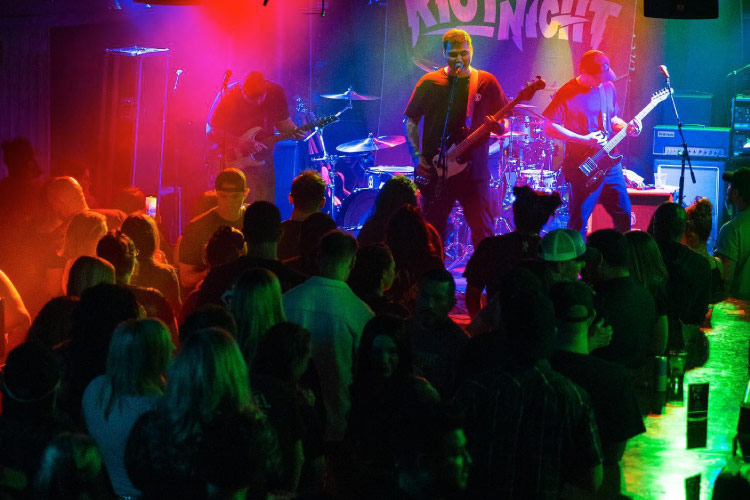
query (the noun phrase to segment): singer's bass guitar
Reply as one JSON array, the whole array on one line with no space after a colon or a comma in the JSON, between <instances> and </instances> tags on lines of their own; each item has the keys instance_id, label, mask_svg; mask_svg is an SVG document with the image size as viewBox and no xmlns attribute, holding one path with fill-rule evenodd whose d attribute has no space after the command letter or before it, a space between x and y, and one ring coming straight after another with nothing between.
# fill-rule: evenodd
<instances>
[{"instance_id":1,"label":"singer's bass guitar","mask_svg":"<svg viewBox=\"0 0 750 500\"><path fill-rule=\"evenodd\" d=\"M579 164L577 168L567 169L564 173L568 182L577 183L581 182L585 183L586 188L592 190L596 188L610 169L619 164L622 159L622 155L612 155L611 153L614 149L627 135L627 128L626 126L610 139L598 150L592 148L592 154ZM647 105L634 117L642 121L656 106L667 98L671 94L671 89L664 88L653 94L648 105Z\"/></svg>"},{"instance_id":2,"label":"singer's bass guitar","mask_svg":"<svg viewBox=\"0 0 750 500\"><path fill-rule=\"evenodd\" d=\"M456 136L460 137L466 134L465 128L458 131L451 135L446 142L450 145L444 155L436 154L430 163L432 168L428 177L417 176L415 180L423 196L429 200L439 199L443 194L443 188L446 182L466 169L469 163L462 157L480 140L487 139L490 132L488 123L484 123L472 132L462 140L456 140ZM519 102L530 100L538 90L544 89L547 83L540 77L533 81L521 90L515 98L490 117L490 121L498 121L509 113Z\"/></svg>"}]
</instances>

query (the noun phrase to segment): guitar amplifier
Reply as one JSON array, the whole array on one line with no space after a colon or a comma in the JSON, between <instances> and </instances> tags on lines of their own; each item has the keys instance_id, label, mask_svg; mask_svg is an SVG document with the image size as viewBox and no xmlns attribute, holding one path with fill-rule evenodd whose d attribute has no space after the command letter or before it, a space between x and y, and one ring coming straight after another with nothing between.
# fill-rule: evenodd
<instances>
[{"instance_id":1,"label":"guitar amplifier","mask_svg":"<svg viewBox=\"0 0 750 500\"><path fill-rule=\"evenodd\" d=\"M647 230L654 212L659 205L664 202L673 201L673 197L671 191L659 190L644 190L628 189L628 194L631 201L631 229L645 231ZM612 220L604 208L601 204L597 204L588 222L587 231L589 234L594 231L613 227Z\"/></svg>"},{"instance_id":2,"label":"guitar amplifier","mask_svg":"<svg viewBox=\"0 0 750 500\"><path fill-rule=\"evenodd\" d=\"M291 140L286 140L277 142L274 152L275 180L275 203L281 212L282 220L286 220L290 218L293 209L288 196L290 192L292 180L304 170L310 169L309 162L308 143L306 142Z\"/></svg>"},{"instance_id":3,"label":"guitar amplifier","mask_svg":"<svg viewBox=\"0 0 750 500\"><path fill-rule=\"evenodd\" d=\"M730 153L730 129L721 127L682 126L682 128L691 158L710 158L721 159L728 158ZM663 157L679 157L682 150L682 141L677 126L669 125L658 125L654 127L653 155Z\"/></svg>"}]
</instances>

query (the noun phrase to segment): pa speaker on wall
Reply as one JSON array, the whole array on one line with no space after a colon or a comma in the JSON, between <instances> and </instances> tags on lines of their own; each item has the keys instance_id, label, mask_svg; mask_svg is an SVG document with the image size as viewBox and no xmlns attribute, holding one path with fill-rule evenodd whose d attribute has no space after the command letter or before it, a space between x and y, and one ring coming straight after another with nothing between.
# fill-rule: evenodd
<instances>
[{"instance_id":1,"label":"pa speaker on wall","mask_svg":"<svg viewBox=\"0 0 750 500\"><path fill-rule=\"evenodd\" d=\"M719 9L718 0L644 0L644 16L654 18L677 19L717 19Z\"/></svg>"},{"instance_id":2,"label":"pa speaker on wall","mask_svg":"<svg viewBox=\"0 0 750 500\"><path fill-rule=\"evenodd\" d=\"M692 160L692 167L697 182L693 185L688 167L686 165L684 184L684 202L687 207L697 199L704 197L708 199L713 206L713 226L711 236L708 243L709 250L713 248L722 219L725 197L724 183L721 178L726 164L722 161L702 161ZM660 158L662 159L654 159L654 172L666 173L666 184L670 186L678 186L681 173L681 159ZM675 202L679 193L675 192Z\"/></svg>"}]
</instances>

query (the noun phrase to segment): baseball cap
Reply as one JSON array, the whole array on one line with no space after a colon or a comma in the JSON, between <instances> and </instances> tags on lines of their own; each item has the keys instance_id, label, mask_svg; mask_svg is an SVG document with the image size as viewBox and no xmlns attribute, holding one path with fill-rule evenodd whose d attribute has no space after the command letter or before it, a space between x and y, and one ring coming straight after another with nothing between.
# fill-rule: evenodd
<instances>
[{"instance_id":1,"label":"baseball cap","mask_svg":"<svg viewBox=\"0 0 750 500\"><path fill-rule=\"evenodd\" d=\"M613 81L616 77L610 66L609 58L603 52L596 50L590 50L583 54L580 63L580 71L587 74L601 77L605 81Z\"/></svg>"},{"instance_id":2,"label":"baseball cap","mask_svg":"<svg viewBox=\"0 0 750 500\"><path fill-rule=\"evenodd\" d=\"M228 168L223 170L216 176L215 187L216 191L235 192L244 192L246 188L246 179L245 175L241 170L234 168Z\"/></svg>"},{"instance_id":3,"label":"baseball cap","mask_svg":"<svg viewBox=\"0 0 750 500\"><path fill-rule=\"evenodd\" d=\"M737 189L744 200L750 201L750 168L744 167L731 172L726 172L722 175L722 179L730 183L731 187Z\"/></svg>"},{"instance_id":4,"label":"baseball cap","mask_svg":"<svg viewBox=\"0 0 750 500\"><path fill-rule=\"evenodd\" d=\"M594 300L592 291L587 284L579 281L561 281L553 285L549 292L549 296L554 306L555 311L555 315L558 320L569 322L579 322L591 317L594 311Z\"/></svg>"},{"instance_id":5,"label":"baseball cap","mask_svg":"<svg viewBox=\"0 0 750 500\"><path fill-rule=\"evenodd\" d=\"M548 233L542 238L539 256L542 260L546 261L555 262L573 260L579 260L587 262L596 260L600 258L599 252L586 246L579 232L571 229L556 229Z\"/></svg>"}]
</instances>

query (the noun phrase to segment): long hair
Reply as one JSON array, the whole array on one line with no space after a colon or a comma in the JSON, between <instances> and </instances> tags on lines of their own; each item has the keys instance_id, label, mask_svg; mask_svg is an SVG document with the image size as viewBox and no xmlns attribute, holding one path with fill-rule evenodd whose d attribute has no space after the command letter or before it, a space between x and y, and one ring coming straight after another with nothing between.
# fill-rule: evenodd
<instances>
[{"instance_id":1,"label":"long hair","mask_svg":"<svg viewBox=\"0 0 750 500\"><path fill-rule=\"evenodd\" d=\"M397 270L414 268L423 263L425 258L431 255L434 251L429 242L428 231L424 218L417 208L411 205L404 205L395 212L388 222L386 233L386 242L392 253L395 261Z\"/></svg>"},{"instance_id":2,"label":"long hair","mask_svg":"<svg viewBox=\"0 0 750 500\"><path fill-rule=\"evenodd\" d=\"M193 333L186 339L168 372L166 390L158 408L165 413L170 422L174 440L178 443L201 433L204 425L220 414L249 410L253 408L250 394L248 370L237 343L227 332L217 328L210 328Z\"/></svg>"},{"instance_id":3,"label":"long hair","mask_svg":"<svg viewBox=\"0 0 750 500\"><path fill-rule=\"evenodd\" d=\"M630 266L629 268L631 276L637 281L653 293L667 286L668 273L658 246L655 239L648 233L644 231L630 231L625 233L625 237L630 247L631 253Z\"/></svg>"},{"instance_id":4,"label":"long hair","mask_svg":"<svg viewBox=\"0 0 750 500\"><path fill-rule=\"evenodd\" d=\"M378 243L361 247L357 251L355 264L349 276L348 283L353 292L361 298L380 289L383 277L391 264L393 257L389 248L384 243Z\"/></svg>"},{"instance_id":5,"label":"long hair","mask_svg":"<svg viewBox=\"0 0 750 500\"><path fill-rule=\"evenodd\" d=\"M84 290L101 283L115 284L115 268L111 263L104 259L97 257L85 255L77 258L73 264L68 274L67 286L65 291L67 296L80 297Z\"/></svg>"},{"instance_id":6,"label":"long hair","mask_svg":"<svg viewBox=\"0 0 750 500\"><path fill-rule=\"evenodd\" d=\"M142 395L150 388L161 388L163 379L174 348L169 331L165 324L157 319L135 319L123 323L116 328L110 342L105 374L107 381L99 397L106 401L104 414L106 420L115 404L122 405L122 397L127 396Z\"/></svg>"},{"instance_id":7,"label":"long hair","mask_svg":"<svg viewBox=\"0 0 750 500\"><path fill-rule=\"evenodd\" d=\"M392 338L397 347L399 358L397 367L392 377L393 381L403 379L413 374L413 368L412 353L407 333L405 320L396 316L388 314L374 316L364 327L358 351L357 362L354 379L355 386L360 390L371 390L372 383L377 379L372 358L372 348L374 339L379 335L385 335Z\"/></svg>"},{"instance_id":8,"label":"long hair","mask_svg":"<svg viewBox=\"0 0 750 500\"><path fill-rule=\"evenodd\" d=\"M237 340L243 355L248 365L251 365L256 353L258 344L269 328L286 319L282 306L281 295L281 288L278 278L270 271L260 268L255 268L247 271L241 276L233 288L230 304L237 326L238 333Z\"/></svg>"},{"instance_id":9,"label":"long hair","mask_svg":"<svg viewBox=\"0 0 750 500\"><path fill-rule=\"evenodd\" d=\"M60 256L66 259L73 259L83 255L95 255L95 249L98 242L106 233L107 229L106 219L104 215L89 210L85 210L73 216L66 230L62 247L59 253Z\"/></svg>"},{"instance_id":10,"label":"long hair","mask_svg":"<svg viewBox=\"0 0 750 500\"><path fill-rule=\"evenodd\" d=\"M159 247L159 234L155 220L146 214L140 213L135 213L128 216L122 224L121 232L131 238L138 252L138 260L149 260L153 258L155 252Z\"/></svg>"}]
</instances>

